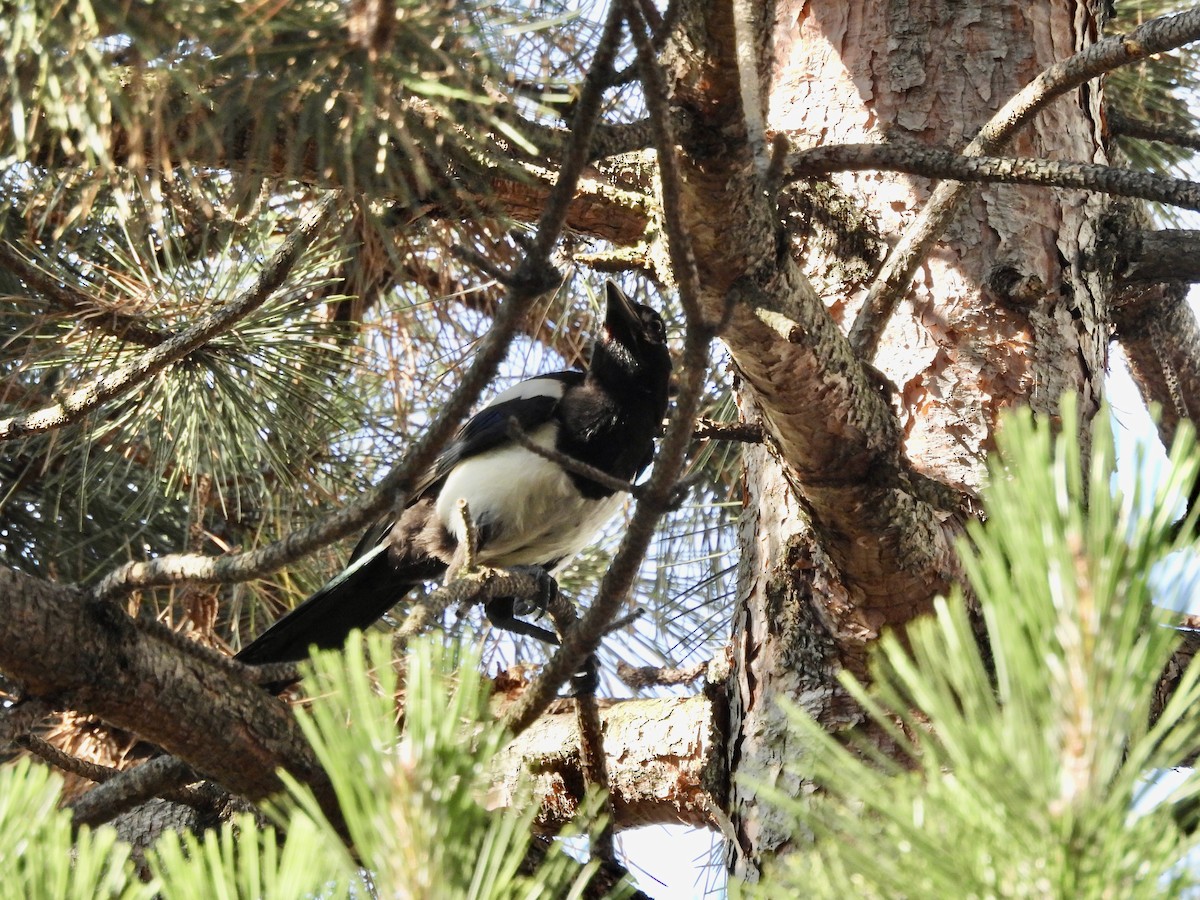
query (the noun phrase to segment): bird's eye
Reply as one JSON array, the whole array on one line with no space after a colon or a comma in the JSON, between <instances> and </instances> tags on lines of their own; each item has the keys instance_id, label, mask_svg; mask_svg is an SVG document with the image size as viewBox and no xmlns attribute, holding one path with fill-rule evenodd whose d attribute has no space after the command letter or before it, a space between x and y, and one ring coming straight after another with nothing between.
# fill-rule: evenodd
<instances>
[{"instance_id":1,"label":"bird's eye","mask_svg":"<svg viewBox=\"0 0 1200 900\"><path fill-rule=\"evenodd\" d=\"M662 320L656 313L650 312L644 319L644 333L650 339L656 342L666 342L665 326Z\"/></svg>"}]
</instances>

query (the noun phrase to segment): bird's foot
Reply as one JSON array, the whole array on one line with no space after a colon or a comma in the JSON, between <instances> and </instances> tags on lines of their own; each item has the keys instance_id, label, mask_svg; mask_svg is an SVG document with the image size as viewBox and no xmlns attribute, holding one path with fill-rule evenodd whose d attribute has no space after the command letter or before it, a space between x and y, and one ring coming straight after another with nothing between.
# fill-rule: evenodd
<instances>
[{"instance_id":1,"label":"bird's foot","mask_svg":"<svg viewBox=\"0 0 1200 900\"><path fill-rule=\"evenodd\" d=\"M489 602L484 605L484 611L489 621L497 627L513 633L531 637L551 645L558 645L560 641L556 634L550 630L517 617L514 613L514 607L517 602L512 598L500 598Z\"/></svg>"},{"instance_id":2,"label":"bird's foot","mask_svg":"<svg viewBox=\"0 0 1200 900\"><path fill-rule=\"evenodd\" d=\"M559 590L557 582L544 567L533 565L511 566L511 571L528 575L535 579L536 585L534 596L513 599L513 616L528 616L536 612L536 618L541 618L547 611L557 595Z\"/></svg>"}]
</instances>

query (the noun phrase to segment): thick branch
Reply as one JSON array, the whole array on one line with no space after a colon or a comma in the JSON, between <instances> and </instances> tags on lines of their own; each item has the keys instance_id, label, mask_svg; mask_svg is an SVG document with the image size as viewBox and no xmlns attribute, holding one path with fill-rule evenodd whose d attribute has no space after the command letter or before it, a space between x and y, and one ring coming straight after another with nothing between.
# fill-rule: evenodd
<instances>
[{"instance_id":1,"label":"thick branch","mask_svg":"<svg viewBox=\"0 0 1200 900\"><path fill-rule=\"evenodd\" d=\"M612 797L614 821L617 830L651 824L676 823L713 828L713 811L721 809L724 795L724 738L718 726L720 716L714 705L722 701L700 694L695 697L615 702L600 701L608 782ZM572 749L581 746L572 701L561 701L523 732L493 764L497 780L494 796L503 804L516 794L521 778L533 775L535 793L544 799L538 825L553 834L572 820L582 800L585 781L579 754Z\"/></svg>"},{"instance_id":2,"label":"thick branch","mask_svg":"<svg viewBox=\"0 0 1200 900\"><path fill-rule=\"evenodd\" d=\"M76 589L59 586L7 570L0 570L0 604L6 611L0 619L0 671L20 685L25 696L54 698L55 705L94 715L112 725L139 734L235 792L256 800L282 789L275 771L280 765L333 803L326 778L287 707L227 667L213 665L197 654L182 654L153 630L139 629L130 617L110 603L92 600Z\"/></svg>"},{"instance_id":3,"label":"thick branch","mask_svg":"<svg viewBox=\"0 0 1200 900\"><path fill-rule=\"evenodd\" d=\"M1119 282L1126 285L1138 282L1200 282L1200 230L1164 230L1139 233L1136 249L1126 263L1123 270L1117 273Z\"/></svg>"},{"instance_id":4,"label":"thick branch","mask_svg":"<svg viewBox=\"0 0 1200 900\"><path fill-rule=\"evenodd\" d=\"M1160 202L1189 209L1200 209L1200 183L1115 167L1029 158L963 156L951 151L906 144L847 144L823 146L793 154L787 160L787 181L839 171L888 170L958 182L1003 183L1081 189Z\"/></svg>"},{"instance_id":5,"label":"thick branch","mask_svg":"<svg viewBox=\"0 0 1200 900\"><path fill-rule=\"evenodd\" d=\"M806 504L824 545L858 596L856 620L874 634L884 625L905 623L956 579L958 570L952 541L954 526L945 516L944 499L932 496L923 479L911 472L903 453L900 428L883 390L867 368L861 365L845 337L799 273L781 273L770 291L763 291L747 279L736 287L737 304L725 338L744 378L753 386L771 445L787 464L788 474Z\"/></svg>"}]
</instances>

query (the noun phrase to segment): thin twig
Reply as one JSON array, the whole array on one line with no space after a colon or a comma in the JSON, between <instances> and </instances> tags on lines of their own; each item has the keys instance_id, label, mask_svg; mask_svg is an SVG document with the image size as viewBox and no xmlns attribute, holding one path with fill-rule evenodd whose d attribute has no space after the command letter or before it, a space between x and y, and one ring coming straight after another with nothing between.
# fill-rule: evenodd
<instances>
[{"instance_id":1,"label":"thin twig","mask_svg":"<svg viewBox=\"0 0 1200 900\"><path fill-rule=\"evenodd\" d=\"M1200 39L1200 8L1181 13L1150 20L1128 34L1105 38L1064 61L1052 65L1014 96L983 128L963 152L964 157L995 153L1019 130L1054 99L1107 72ZM857 356L869 362L875 355L882 333L900 298L907 292L914 273L968 195L966 182L943 182L937 186L914 222L907 228L874 281L849 335Z\"/></svg>"},{"instance_id":2,"label":"thin twig","mask_svg":"<svg viewBox=\"0 0 1200 900\"><path fill-rule=\"evenodd\" d=\"M470 247L460 244L455 244L450 249L452 255L483 272L500 284L508 286L512 275Z\"/></svg>"},{"instance_id":3,"label":"thin twig","mask_svg":"<svg viewBox=\"0 0 1200 900\"><path fill-rule=\"evenodd\" d=\"M14 743L39 757L56 768L95 783L103 783L120 774L121 770L87 761L67 753L35 735L27 733L16 738Z\"/></svg>"},{"instance_id":4,"label":"thin twig","mask_svg":"<svg viewBox=\"0 0 1200 900\"><path fill-rule=\"evenodd\" d=\"M662 80L636 3L627 1L626 8L642 68L648 107L655 127L663 194L664 223L672 266L675 273L687 324L681 376L676 408L660 445L651 477L640 489L641 494L620 546L602 580L596 596L578 626L563 636L562 645L547 663L538 679L509 709L504 720L513 733L520 733L542 713L565 681L598 646L603 634L628 594L661 515L668 509L674 484L682 468L707 371L709 345L713 332L702 316L698 292L698 280L690 243L680 215L678 172Z\"/></svg>"},{"instance_id":5,"label":"thin twig","mask_svg":"<svg viewBox=\"0 0 1200 900\"><path fill-rule=\"evenodd\" d=\"M639 619L645 615L645 610L641 608L637 608L628 614L612 621L605 631L605 636L612 634L626 627Z\"/></svg>"},{"instance_id":6,"label":"thin twig","mask_svg":"<svg viewBox=\"0 0 1200 900\"><path fill-rule=\"evenodd\" d=\"M127 777L136 782L145 776L139 773L146 765L123 770L90 762L71 755L35 735L27 734L17 738L17 744L60 770L98 784L104 784ZM171 778L151 773L150 783L158 783L160 788L155 795L203 811L210 811L222 802L228 800L231 795L211 783L199 786L188 785L178 781L172 786L175 776L185 781L193 777L193 772L163 763ZM126 801L121 800L105 811L84 809L83 815L89 817L88 824L110 820L125 810L116 808ZM75 824L84 824L77 807ZM111 803L118 792L105 801ZM147 788L139 785L139 792ZM93 820L92 816L103 817Z\"/></svg>"},{"instance_id":7,"label":"thin twig","mask_svg":"<svg viewBox=\"0 0 1200 900\"><path fill-rule=\"evenodd\" d=\"M640 488L630 482L611 475L598 468L552 448L536 443L522 427L516 417L510 417L508 425L508 436L521 446L569 471L582 476L601 486L617 492L625 492L637 497Z\"/></svg>"},{"instance_id":8,"label":"thin twig","mask_svg":"<svg viewBox=\"0 0 1200 900\"><path fill-rule=\"evenodd\" d=\"M294 662L270 663L259 665L247 665L236 658L199 642L153 618L147 617L136 617L133 622L141 631L154 636L168 644L180 652L222 669L236 677L245 679L257 684L269 684L298 681L300 675Z\"/></svg>"},{"instance_id":9,"label":"thin twig","mask_svg":"<svg viewBox=\"0 0 1200 900\"><path fill-rule=\"evenodd\" d=\"M464 526L463 557L463 567L468 570L475 568L480 541L480 535L472 516L467 498L459 498L456 505Z\"/></svg>"},{"instance_id":10,"label":"thin twig","mask_svg":"<svg viewBox=\"0 0 1200 900\"><path fill-rule=\"evenodd\" d=\"M193 640L186 635L149 616L133 617L133 622L139 630L164 642L180 652L222 669L236 677L254 679L257 669L246 665L227 654Z\"/></svg>"},{"instance_id":11,"label":"thin twig","mask_svg":"<svg viewBox=\"0 0 1200 900\"><path fill-rule=\"evenodd\" d=\"M469 570L463 567L451 582L413 603L403 623L394 633L393 645L400 648L411 638L427 630L446 609L456 605L485 603L500 598L534 599L540 595L541 586L536 576L525 570L484 567L476 567Z\"/></svg>"},{"instance_id":12,"label":"thin twig","mask_svg":"<svg viewBox=\"0 0 1200 900\"><path fill-rule=\"evenodd\" d=\"M842 144L822 146L792 154L787 161L787 181L842 171L885 170L962 182L1019 184L1060 188L1075 188L1160 202L1188 209L1200 209L1200 183L1116 167L1030 158L978 156L964 156L948 150L904 144Z\"/></svg>"},{"instance_id":13,"label":"thin twig","mask_svg":"<svg viewBox=\"0 0 1200 900\"><path fill-rule=\"evenodd\" d=\"M34 412L0 420L0 441L51 430L78 420L113 399L133 390L164 369L228 330L267 301L286 278L302 255L324 226L333 211L332 194L319 203L297 230L290 235L264 268L253 286L229 304L205 316L195 324L143 354L134 361L69 392L61 401Z\"/></svg>"},{"instance_id":14,"label":"thin twig","mask_svg":"<svg viewBox=\"0 0 1200 900\"><path fill-rule=\"evenodd\" d=\"M592 841L591 850L594 857L609 863L615 863L616 857L614 838L614 816L603 739L603 730L595 694L595 684L591 683L586 693L576 692L574 696L577 726L580 737L580 762L586 785L604 793L605 822ZM579 620L574 605L558 594L552 601L547 611L560 635L565 636L579 627ZM587 664L594 665L596 659L592 657Z\"/></svg>"},{"instance_id":15,"label":"thin twig","mask_svg":"<svg viewBox=\"0 0 1200 900\"><path fill-rule=\"evenodd\" d=\"M298 664L293 662L277 662L258 665L248 665L242 664L250 673L249 678L253 683L261 685L293 684L300 680L301 672Z\"/></svg>"},{"instance_id":16,"label":"thin twig","mask_svg":"<svg viewBox=\"0 0 1200 900\"><path fill-rule=\"evenodd\" d=\"M654 49L644 30L644 21L635 2L626 0L632 38L635 45L657 152L664 227L666 232L669 256L687 321L698 325L704 321L699 299L699 277L690 238L683 224L681 190L673 122L662 72L654 55Z\"/></svg>"},{"instance_id":17,"label":"thin twig","mask_svg":"<svg viewBox=\"0 0 1200 900\"><path fill-rule=\"evenodd\" d=\"M610 9L590 67L581 88L572 123L571 139L560 166L556 190L552 192L540 217L537 231L524 264L518 271L518 275L533 276L539 267L544 267L565 223L575 186L589 161L591 142L601 110L604 92L621 37L621 16L619 4L614 3Z\"/></svg>"}]
</instances>

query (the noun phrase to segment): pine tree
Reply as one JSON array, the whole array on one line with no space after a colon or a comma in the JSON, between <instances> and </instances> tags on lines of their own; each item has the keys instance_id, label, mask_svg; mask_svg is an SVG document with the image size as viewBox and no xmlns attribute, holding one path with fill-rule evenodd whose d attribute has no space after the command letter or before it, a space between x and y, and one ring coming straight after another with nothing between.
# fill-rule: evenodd
<instances>
[{"instance_id":1,"label":"pine tree","mask_svg":"<svg viewBox=\"0 0 1200 900\"><path fill-rule=\"evenodd\" d=\"M165 891L171 859L211 860L214 879L318 876L338 890L361 876L336 859L303 874L302 838L355 822L338 786L346 762L225 658L339 569L357 534L396 503L489 386L583 361L606 276L664 313L680 377L652 475L603 539L561 581L582 612L565 654L493 637L475 605L438 592L397 609L381 628L408 637L440 626L447 647L480 644L483 670L544 661L541 677L527 683L515 667L497 681L514 746L494 778L510 784L536 733L575 719L546 707L597 643L609 693L620 662L641 699L580 713L585 735L604 717L608 775L597 768L596 741L564 729L534 788L570 802L543 808L537 828L554 830L581 808L616 827L672 820L721 832L735 882L799 866L887 890L882 874L836 851L840 778L812 754L828 733L857 747L909 793L936 787L953 727L915 697L917 674L941 684L932 649L913 675L900 651L968 627L981 658L953 657L972 677L981 716L1016 715L999 664L1016 646L989 609L1036 601L1047 580L998 586L973 569L1001 510L974 531L1004 410L1024 408L1078 446L1078 467L1107 465L1101 412L1109 345L1117 341L1170 446L1196 397L1200 334L1183 295L1194 274L1194 234L1152 226L1167 209L1198 208L1195 185L1175 177L1197 142L1189 113L1200 13L1150 1L1102 4L879 5L862 0L563 4L386 2L14 4L0 19L0 326L0 604L4 738L64 765L75 824L107 822L142 794L108 768L166 772L147 792L189 798L214 830L149 856ZM1143 602L1102 638L1145 655L1120 689L1126 712L1188 696L1188 674L1147 675L1169 650ZM237 823L257 835L255 863L233 858L227 811L291 795L283 848L262 818ZM1105 736L1108 814L1118 817L1144 768L1111 761L1143 738L1131 719ZM1179 509L1168 504L1123 570L1141 587ZM24 762L3 775L31 808L51 802L53 784ZM1062 877L1125 879L1136 866L1081 869L1060 858ZM1191 838L1171 831L1153 865L1167 873ZM100 831L80 833L75 872L92 872L88 846L111 847ZM1108 538L1077 557L1101 568L1126 552ZM882 806L860 834L886 838L889 814ZM595 855L611 862L609 831L592 828ZM613 802L588 806L587 782L611 788ZM1183 746L1166 742L1144 758L1165 766ZM607 637L609 623L635 606L646 615ZM524 811L486 829L527 830ZM968 576L983 615L963 613ZM831 796L795 816L819 782ZM801 852L803 828L816 832L816 856ZM984 721L962 725L985 746Z\"/></svg>"}]
</instances>

